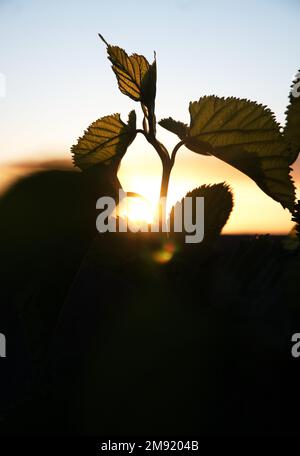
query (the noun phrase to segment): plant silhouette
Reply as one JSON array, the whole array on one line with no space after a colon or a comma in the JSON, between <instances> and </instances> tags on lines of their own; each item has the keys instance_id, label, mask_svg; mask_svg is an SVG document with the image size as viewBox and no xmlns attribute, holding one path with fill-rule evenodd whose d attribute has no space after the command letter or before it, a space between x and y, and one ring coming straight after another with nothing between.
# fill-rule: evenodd
<instances>
[{"instance_id":1,"label":"plant silhouette","mask_svg":"<svg viewBox=\"0 0 300 456\"><path fill-rule=\"evenodd\" d=\"M294 203L295 193L289 169L300 151L299 118L298 76L294 82L287 111L286 127L282 129L268 109L252 101L208 96L190 104L190 125L166 117L157 124L176 135L180 140L170 154L157 137L156 104L156 58L151 65L142 55L128 55L122 48L109 45L102 37L121 92L140 104L144 115L142 128L137 128L135 111L131 111L125 123L117 113L95 120L72 148L74 164L83 172L51 169L23 178L8 190L0 200L1 297L2 325L6 315L8 340L14 342L19 351L11 356L14 382L7 381L9 398L15 385L21 390L1 413L1 432L58 433L105 435L179 435L227 433L271 432L290 431L286 417L294 410L294 428L298 427L297 414L299 401L290 390L290 370L294 375L292 383L297 386L300 379L300 370L290 364L289 347L291 329L299 330L300 315L298 303L300 252L285 249L280 238L269 236L219 236L233 209L233 193L227 183L200 185L185 196L205 198L205 240L198 245L185 245L183 233L172 232L169 239L146 233L106 233L98 235L95 225L96 216L95 201L100 196L111 196L117 200L120 186L117 173L120 162L137 135L142 133L162 160L161 196L167 196L169 179L179 148L184 146L198 154L217 157L235 167L254 180L265 193L291 211L299 234L299 204ZM15 368L25 354L30 360L33 380L24 367ZM158 249L172 257L172 261L160 262L152 260ZM170 215L172 227L173 208Z\"/></svg>"},{"instance_id":2,"label":"plant silhouette","mask_svg":"<svg viewBox=\"0 0 300 456\"><path fill-rule=\"evenodd\" d=\"M287 112L286 126L283 130L275 119L275 115L266 107L245 99L205 96L189 104L190 125L175 120L170 117L159 121L159 125L178 136L180 140L170 155L167 149L157 138L157 125L155 112L156 94L156 57L151 65L144 56L136 54L128 55L121 47L109 45L100 33L99 36L107 47L107 52L121 92L136 102L140 102L143 114L143 129L136 128L136 111L130 112L127 124L122 121L119 114L109 115L96 120L72 148L74 164L84 170L98 163L106 164L116 160L120 161L137 134L142 133L158 154L162 163L161 198L167 197L170 176L179 148L184 146L198 154L214 156L228 163L252 178L264 192L293 213L295 198L295 189L290 174L292 164L298 156L300 145L297 120L299 115L299 99L294 96L298 79L294 83Z\"/></svg>"}]
</instances>

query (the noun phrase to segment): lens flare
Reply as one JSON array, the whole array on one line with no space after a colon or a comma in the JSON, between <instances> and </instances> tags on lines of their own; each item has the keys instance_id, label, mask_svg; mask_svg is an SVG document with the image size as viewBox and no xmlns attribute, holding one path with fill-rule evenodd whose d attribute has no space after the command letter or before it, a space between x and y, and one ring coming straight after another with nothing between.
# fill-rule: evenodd
<instances>
[{"instance_id":1,"label":"lens flare","mask_svg":"<svg viewBox=\"0 0 300 456\"><path fill-rule=\"evenodd\" d=\"M153 253L152 257L155 262L161 264L165 264L171 261L178 249L176 245L173 241L166 241L163 245L161 250L158 250Z\"/></svg>"}]
</instances>

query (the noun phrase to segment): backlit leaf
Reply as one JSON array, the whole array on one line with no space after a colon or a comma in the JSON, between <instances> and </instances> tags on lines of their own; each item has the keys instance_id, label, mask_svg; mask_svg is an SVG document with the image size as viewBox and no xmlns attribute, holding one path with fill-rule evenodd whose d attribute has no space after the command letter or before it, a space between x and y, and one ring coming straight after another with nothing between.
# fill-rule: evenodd
<instances>
[{"instance_id":1,"label":"backlit leaf","mask_svg":"<svg viewBox=\"0 0 300 456\"><path fill-rule=\"evenodd\" d=\"M291 154L290 163L293 163L297 158L300 151L300 71L299 71L293 84L292 87L289 99L290 99L290 103L286 112L286 124L285 128L284 133L291 146Z\"/></svg>"},{"instance_id":2,"label":"backlit leaf","mask_svg":"<svg viewBox=\"0 0 300 456\"><path fill-rule=\"evenodd\" d=\"M198 153L213 155L238 169L253 179L260 188L271 197L292 211L294 206L295 192L294 186L290 176L290 147L283 134L271 111L263 106L251 101L231 97L226 99L213 96L208 96L190 104L189 108L191 120L185 144L188 148Z\"/></svg>"},{"instance_id":3,"label":"backlit leaf","mask_svg":"<svg viewBox=\"0 0 300 456\"><path fill-rule=\"evenodd\" d=\"M211 185L203 185L187 193L184 197L190 197L194 199L198 197L204 197L204 241L214 239L220 234L228 219L232 211L234 203L233 202L233 195L229 186L225 182ZM172 207L170 214L170 220L171 232L174 222L174 207ZM194 211L192 215L194 221L196 218ZM184 198L181 200L181 204L183 207ZM182 226L184 226L184 219L182 219ZM193 210L195 210L195 203L193 206Z\"/></svg>"},{"instance_id":4,"label":"backlit leaf","mask_svg":"<svg viewBox=\"0 0 300 456\"><path fill-rule=\"evenodd\" d=\"M82 169L85 169L102 162L108 162L114 157L120 160L125 153L128 147L134 139L136 135L136 115L134 110L129 115L128 125L121 121L120 114L115 114L103 117L91 124L84 134L72 148L74 164Z\"/></svg>"},{"instance_id":5,"label":"backlit leaf","mask_svg":"<svg viewBox=\"0 0 300 456\"><path fill-rule=\"evenodd\" d=\"M191 150L198 153L205 155L209 155L204 146L202 142L198 140L195 141L192 137L189 136L189 129L188 125L180 121L176 121L170 117L169 118L163 119L158 122L160 126L177 135L181 140L185 140L185 145Z\"/></svg>"},{"instance_id":6,"label":"backlit leaf","mask_svg":"<svg viewBox=\"0 0 300 456\"><path fill-rule=\"evenodd\" d=\"M163 119L158 122L160 126L175 134L182 140L188 137L188 133L189 129L188 130L188 125L182 122L178 121L176 121L170 117L169 118Z\"/></svg>"},{"instance_id":7,"label":"backlit leaf","mask_svg":"<svg viewBox=\"0 0 300 456\"><path fill-rule=\"evenodd\" d=\"M139 101L148 107L153 109L156 93L156 60L150 65L146 58L144 56L137 54L128 55L122 48L108 44L100 34L99 36L107 46L108 57L112 64L112 68L117 78L119 88L121 92L136 101Z\"/></svg>"},{"instance_id":8,"label":"backlit leaf","mask_svg":"<svg viewBox=\"0 0 300 456\"><path fill-rule=\"evenodd\" d=\"M156 59L155 59L152 64L151 64L142 81L141 94L141 102L151 110L152 110L153 113L154 111L156 92L157 70Z\"/></svg>"}]
</instances>

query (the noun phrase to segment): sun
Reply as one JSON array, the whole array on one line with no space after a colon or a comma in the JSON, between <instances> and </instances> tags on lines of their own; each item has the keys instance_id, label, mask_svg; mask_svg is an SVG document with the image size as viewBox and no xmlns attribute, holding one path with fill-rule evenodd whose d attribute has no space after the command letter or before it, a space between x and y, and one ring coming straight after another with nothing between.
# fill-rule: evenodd
<instances>
[{"instance_id":1,"label":"sun","mask_svg":"<svg viewBox=\"0 0 300 456\"><path fill-rule=\"evenodd\" d=\"M148 201L145 197L139 196L133 197L126 197L122 203L121 207L119 207L119 217L126 217L130 222L140 224L138 223L145 222L149 224L153 222L155 215L155 209L152 202Z\"/></svg>"}]
</instances>

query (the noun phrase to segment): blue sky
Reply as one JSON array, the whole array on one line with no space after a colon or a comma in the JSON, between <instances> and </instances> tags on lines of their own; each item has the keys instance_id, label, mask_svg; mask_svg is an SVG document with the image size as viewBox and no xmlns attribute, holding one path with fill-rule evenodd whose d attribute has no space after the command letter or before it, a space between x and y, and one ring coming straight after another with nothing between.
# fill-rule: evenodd
<instances>
[{"instance_id":1,"label":"blue sky","mask_svg":"<svg viewBox=\"0 0 300 456\"><path fill-rule=\"evenodd\" d=\"M105 48L97 36L100 31L110 43L119 45L129 52L138 52L152 60L154 49L157 54L158 71L157 118L170 116L188 122L188 102L206 94L248 98L268 105L275 113L279 121L283 123L290 84L300 65L299 36L300 2L296 0L210 1L174 0L164 1L104 1L88 0L84 1L0 0L0 73L5 75L7 86L6 98L0 98L0 164L14 161L54 157L68 158L70 147L93 120L104 115L120 111L125 119L130 109L139 107L118 91L114 75L107 60ZM133 165L137 165L140 174L148 162L154 174L161 173L155 157L153 164L147 145L137 141L127 159L127 177L133 175ZM181 167L187 170L196 166L195 159L187 152L182 152ZM160 137L171 146L175 140L167 133L160 131ZM200 161L198 165L207 170L208 180L212 177L209 164ZM136 154L144 159L137 163ZM197 175L191 179L196 182Z\"/></svg>"}]
</instances>

